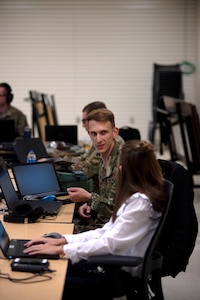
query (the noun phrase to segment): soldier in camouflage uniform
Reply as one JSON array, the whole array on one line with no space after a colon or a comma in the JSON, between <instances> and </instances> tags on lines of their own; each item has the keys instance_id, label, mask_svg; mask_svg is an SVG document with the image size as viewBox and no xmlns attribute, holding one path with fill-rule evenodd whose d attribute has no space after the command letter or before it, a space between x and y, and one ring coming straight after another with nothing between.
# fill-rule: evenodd
<instances>
[{"instance_id":1,"label":"soldier in camouflage uniform","mask_svg":"<svg viewBox=\"0 0 200 300\"><path fill-rule=\"evenodd\" d=\"M14 119L15 122L16 138L21 137L23 137L24 129L24 128L28 126L27 119L25 115L17 108L13 106L10 104L13 99L13 96L11 87L6 83L0 83L0 119Z\"/></svg>"},{"instance_id":2,"label":"soldier in camouflage uniform","mask_svg":"<svg viewBox=\"0 0 200 300\"><path fill-rule=\"evenodd\" d=\"M103 226L110 218L114 206L115 192L117 183L116 181L118 169L118 162L119 156L123 142L120 143L116 141L118 134L118 130L115 126L114 116L112 112L107 109L97 109L88 114L88 130L94 146L101 159L101 163L99 167L99 194L93 192L91 193L81 188L72 187L68 189L69 197L75 202L86 202L79 208L79 212L82 219L74 217L75 229L75 233L97 228Z\"/></svg>"},{"instance_id":3,"label":"soldier in camouflage uniform","mask_svg":"<svg viewBox=\"0 0 200 300\"><path fill-rule=\"evenodd\" d=\"M99 193L99 183L98 178L99 166L101 159L100 155L98 153L95 149L93 145L86 153L82 154L79 158L74 161L73 165L71 165L72 169L77 170L81 170L86 173L89 178L92 178L93 182L93 191L97 193ZM87 124L87 117L90 112L95 109L103 108L107 108L104 102L98 101L93 101L95 102L88 103L82 110L82 125L85 130L88 131Z\"/></svg>"},{"instance_id":4,"label":"soldier in camouflage uniform","mask_svg":"<svg viewBox=\"0 0 200 300\"><path fill-rule=\"evenodd\" d=\"M101 158L100 154L96 151L95 147L92 145L90 149L85 153L81 155L77 160L76 156L71 167L75 170L81 170L86 173L88 177L93 179L93 192L100 193L99 186L99 180L98 178L99 170L101 163ZM88 115L92 110L100 108L107 108L104 102L99 101L95 101L86 105L82 110L82 125L88 132L87 124L86 120ZM119 147L120 147L124 144L124 140L118 135L116 138L117 143L119 143Z\"/></svg>"},{"instance_id":5,"label":"soldier in camouflage uniform","mask_svg":"<svg viewBox=\"0 0 200 300\"><path fill-rule=\"evenodd\" d=\"M72 169L76 170L80 170L86 173L88 177L93 179L93 192L100 193L99 184L99 179L98 175L99 173L99 169L101 165L101 158L100 154L96 151L94 146L91 146L91 147L88 152L81 155L78 160L77 160L71 165ZM116 138L116 143L120 146L118 146L121 150L122 145L124 144L124 140L118 135Z\"/></svg>"}]
</instances>

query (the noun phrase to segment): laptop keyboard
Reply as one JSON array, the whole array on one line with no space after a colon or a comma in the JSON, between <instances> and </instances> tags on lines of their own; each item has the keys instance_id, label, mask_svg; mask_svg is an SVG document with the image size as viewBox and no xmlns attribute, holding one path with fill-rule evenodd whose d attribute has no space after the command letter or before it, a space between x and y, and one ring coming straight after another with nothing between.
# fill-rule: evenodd
<instances>
[{"instance_id":1,"label":"laptop keyboard","mask_svg":"<svg viewBox=\"0 0 200 300\"><path fill-rule=\"evenodd\" d=\"M12 241L11 239L11 242L9 246L8 252L8 256L14 256L12 257L22 256L24 248L24 244L29 240L17 240L13 239Z\"/></svg>"},{"instance_id":2,"label":"laptop keyboard","mask_svg":"<svg viewBox=\"0 0 200 300\"><path fill-rule=\"evenodd\" d=\"M42 198L51 194L49 192L45 192L43 193L38 193L34 195L31 194L29 195L24 196L23 199L26 200L37 199ZM60 196L68 195L68 192L66 191L53 191L52 190L51 195Z\"/></svg>"},{"instance_id":3,"label":"laptop keyboard","mask_svg":"<svg viewBox=\"0 0 200 300\"><path fill-rule=\"evenodd\" d=\"M22 240L12 239L10 242L9 248L8 251L7 256L11 258L22 257L30 257L29 254L27 254L23 253L24 248L24 244L30 240ZM59 257L60 256L56 254L48 255L43 254L40 254L36 255L31 256L33 257L51 259L58 259Z\"/></svg>"},{"instance_id":4,"label":"laptop keyboard","mask_svg":"<svg viewBox=\"0 0 200 300\"><path fill-rule=\"evenodd\" d=\"M13 143L11 142L1 142L0 145L0 149L10 151L8 150L12 151L13 149Z\"/></svg>"}]
</instances>

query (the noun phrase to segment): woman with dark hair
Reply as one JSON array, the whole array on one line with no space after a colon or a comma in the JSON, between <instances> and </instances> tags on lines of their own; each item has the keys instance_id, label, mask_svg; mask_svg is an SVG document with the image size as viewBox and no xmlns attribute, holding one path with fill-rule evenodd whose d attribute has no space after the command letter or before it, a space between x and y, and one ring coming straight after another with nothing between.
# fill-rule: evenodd
<instances>
[{"instance_id":1,"label":"woman with dark hair","mask_svg":"<svg viewBox=\"0 0 200 300\"><path fill-rule=\"evenodd\" d=\"M121 150L117 190L113 214L109 221L101 228L72 235L63 235L61 239L43 238L27 242L25 253L34 254L45 254L55 253L65 255L69 258L69 263L65 287L63 295L63 299L74 299L81 294L83 299L110 299L109 293L109 282L106 276L100 276L88 273L86 263L88 257L92 255L109 254L135 256L144 256L146 250L153 234L158 224L163 208L165 200L165 194L163 188L163 182L164 180L161 169L154 152L154 147L146 141L142 141L132 140L125 143ZM133 271L131 267L127 267L125 271L131 274ZM105 293L105 287L108 287L107 291Z\"/></svg>"}]
</instances>

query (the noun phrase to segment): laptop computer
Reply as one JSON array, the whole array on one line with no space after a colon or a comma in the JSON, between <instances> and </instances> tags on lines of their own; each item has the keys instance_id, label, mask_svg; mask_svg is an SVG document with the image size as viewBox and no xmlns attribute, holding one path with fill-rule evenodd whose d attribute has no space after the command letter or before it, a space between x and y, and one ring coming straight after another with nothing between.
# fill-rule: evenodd
<instances>
[{"instance_id":1,"label":"laptop computer","mask_svg":"<svg viewBox=\"0 0 200 300\"><path fill-rule=\"evenodd\" d=\"M67 144L76 145L78 144L78 129L77 125L46 125L45 128L45 140L48 141L63 141Z\"/></svg>"},{"instance_id":2,"label":"laptop computer","mask_svg":"<svg viewBox=\"0 0 200 300\"><path fill-rule=\"evenodd\" d=\"M7 259L20 258L30 258L30 255L23 253L24 245L25 243L29 241L30 240L20 239L10 239L7 232L6 233L5 227L4 227L2 222L0 220L0 249L4 257L9 258ZM59 259L59 255L51 255L41 254L39 255L32 255L31 258L54 259Z\"/></svg>"},{"instance_id":3,"label":"laptop computer","mask_svg":"<svg viewBox=\"0 0 200 300\"><path fill-rule=\"evenodd\" d=\"M40 138L30 138L28 139L22 139L16 140L14 144L13 143L13 148L20 163L26 163L27 159L27 154L31 148L35 152L37 160L41 158L49 158L49 156L46 150L45 146Z\"/></svg>"},{"instance_id":4,"label":"laptop computer","mask_svg":"<svg viewBox=\"0 0 200 300\"><path fill-rule=\"evenodd\" d=\"M0 174L0 187L5 201L9 212L10 213L12 214L15 207L20 204L27 203L34 209L38 207L42 207L44 211L43 214L45 216L54 216L58 214L62 204L62 202L56 201L31 200L24 200L18 196L18 195L14 187L11 179L8 172L9 171L5 171Z\"/></svg>"},{"instance_id":5,"label":"laptop computer","mask_svg":"<svg viewBox=\"0 0 200 300\"><path fill-rule=\"evenodd\" d=\"M13 143L16 137L15 128L15 123L13 119L0 119L0 149L7 150L13 150Z\"/></svg>"},{"instance_id":6,"label":"laptop computer","mask_svg":"<svg viewBox=\"0 0 200 300\"><path fill-rule=\"evenodd\" d=\"M15 124L14 119L0 119L0 142L13 142L16 136L15 131Z\"/></svg>"},{"instance_id":7,"label":"laptop computer","mask_svg":"<svg viewBox=\"0 0 200 300\"><path fill-rule=\"evenodd\" d=\"M7 170L7 166L5 161L3 157L4 156L0 156L0 173L1 173Z\"/></svg>"},{"instance_id":8,"label":"laptop computer","mask_svg":"<svg viewBox=\"0 0 200 300\"><path fill-rule=\"evenodd\" d=\"M48 195L53 195L57 196L68 195L67 191L62 191L55 168L53 162L49 161L43 162L38 162L30 164L24 164L12 165L12 169L17 188L18 191L21 198L26 199L42 198Z\"/></svg>"}]
</instances>

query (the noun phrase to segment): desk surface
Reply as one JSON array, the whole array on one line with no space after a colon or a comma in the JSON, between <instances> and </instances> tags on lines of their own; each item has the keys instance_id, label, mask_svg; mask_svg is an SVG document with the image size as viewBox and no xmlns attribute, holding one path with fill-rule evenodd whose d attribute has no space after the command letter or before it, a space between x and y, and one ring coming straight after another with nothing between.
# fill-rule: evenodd
<instances>
[{"instance_id":1,"label":"desk surface","mask_svg":"<svg viewBox=\"0 0 200 300\"><path fill-rule=\"evenodd\" d=\"M0 289L1 299L5 300L9 300L17 298L23 300L50 299L57 300L61 300L65 280L67 265L67 258L63 258L58 260L50 260L50 269L57 271L53 273L49 273L52 279L44 282L40 282L27 284L23 283L16 283L0 278ZM3 222L3 223L10 238L28 239L33 238L37 238L47 232L60 232L61 234L73 232L73 224L44 223L24 224L15 224ZM11 271L10 265L10 261L6 259L0 259L0 269L1 273L8 273L13 278L24 278L29 277L32 273L21 272L17 272ZM36 277L36 280L42 280L42 277Z\"/></svg>"},{"instance_id":2,"label":"desk surface","mask_svg":"<svg viewBox=\"0 0 200 300\"><path fill-rule=\"evenodd\" d=\"M44 218L40 218L37 222L44 223L52 223L50 222L57 223L72 223L74 208L75 204L73 203L70 204L62 205L60 210L57 216L56 217L54 216L52 217L50 216L43 219ZM2 202L0 202L0 209L2 210L7 208L6 204L5 204ZM1 210L0 215L0 220L3 220L4 211L3 213Z\"/></svg>"}]
</instances>

